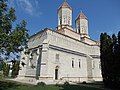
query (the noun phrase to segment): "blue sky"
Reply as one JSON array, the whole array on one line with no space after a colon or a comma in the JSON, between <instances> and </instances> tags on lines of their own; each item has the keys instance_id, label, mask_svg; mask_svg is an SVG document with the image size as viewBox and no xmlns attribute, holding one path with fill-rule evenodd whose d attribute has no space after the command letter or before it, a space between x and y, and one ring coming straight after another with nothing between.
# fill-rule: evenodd
<instances>
[{"instance_id":1,"label":"blue sky","mask_svg":"<svg viewBox=\"0 0 120 90\"><path fill-rule=\"evenodd\" d=\"M120 31L120 0L66 0L73 9L73 27L75 27L75 22L74 22L77 16L82 9L83 13L88 17L89 21L89 33L90 37L96 40L98 40L101 32L106 32L109 34L118 33L116 32ZM9 0L9 4L10 8L11 6L15 8L17 17L17 21L14 23L17 23L24 19L25 20L27 21L27 29L29 30L29 34L32 35L35 33L36 33L42 29L47 28L45 27L51 28L55 30L55 29L57 26L57 10L60 5L61 5L64 0Z\"/></svg>"}]
</instances>

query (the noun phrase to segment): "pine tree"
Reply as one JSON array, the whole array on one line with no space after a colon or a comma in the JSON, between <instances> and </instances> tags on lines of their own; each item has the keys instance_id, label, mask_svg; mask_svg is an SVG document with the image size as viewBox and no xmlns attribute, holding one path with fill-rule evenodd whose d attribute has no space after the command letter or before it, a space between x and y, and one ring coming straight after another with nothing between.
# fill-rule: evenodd
<instances>
[{"instance_id":1,"label":"pine tree","mask_svg":"<svg viewBox=\"0 0 120 90\"><path fill-rule=\"evenodd\" d=\"M106 34L108 33L102 33L100 37L100 42L101 40L100 44L101 43L100 47L100 51L101 55L100 54L101 61L101 65L102 71L103 81L106 86L109 86L111 84L109 83L112 77L111 78L112 75L111 70L112 72L111 64L112 66L113 56L113 52L112 54L113 48L112 50L113 47L112 40L110 36L108 35Z\"/></svg>"},{"instance_id":2,"label":"pine tree","mask_svg":"<svg viewBox=\"0 0 120 90\"><path fill-rule=\"evenodd\" d=\"M105 63L105 59L106 57L105 56L106 52L105 54L106 49L106 45L107 35L106 33L101 33L100 38L100 52L101 56L100 54L101 63L101 67L102 73L103 81L105 84L106 78L106 73L105 68L106 70Z\"/></svg>"},{"instance_id":3,"label":"pine tree","mask_svg":"<svg viewBox=\"0 0 120 90\"><path fill-rule=\"evenodd\" d=\"M112 38L108 35L105 33L104 34L102 33L100 37L101 44L100 47L100 51L101 55L100 56L101 60L101 64L102 70L103 81L106 87L115 88L120 88L120 69L119 71L120 63L120 31L118 34L118 39L114 33L112 36Z\"/></svg>"}]
</instances>

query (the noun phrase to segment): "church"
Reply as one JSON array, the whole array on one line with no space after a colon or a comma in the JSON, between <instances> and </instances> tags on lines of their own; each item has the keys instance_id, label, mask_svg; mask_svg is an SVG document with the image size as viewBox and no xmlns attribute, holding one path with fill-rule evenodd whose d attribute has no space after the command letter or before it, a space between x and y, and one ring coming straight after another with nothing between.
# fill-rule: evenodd
<instances>
[{"instance_id":1,"label":"church","mask_svg":"<svg viewBox=\"0 0 120 90\"><path fill-rule=\"evenodd\" d=\"M21 52L20 67L19 74L16 80L19 81L28 83L35 84L39 82L44 82L47 84L52 84L68 82L70 83L91 82L98 81L102 81L101 69L100 62L100 45L99 41L96 41L90 38L88 31L88 19L83 12L80 12L75 21L75 29L73 29L72 24L72 14L73 10L71 6L65 1L60 5L57 12L58 14L58 25L55 31L48 28L46 28L31 36L28 42L28 49Z\"/></svg>"}]
</instances>

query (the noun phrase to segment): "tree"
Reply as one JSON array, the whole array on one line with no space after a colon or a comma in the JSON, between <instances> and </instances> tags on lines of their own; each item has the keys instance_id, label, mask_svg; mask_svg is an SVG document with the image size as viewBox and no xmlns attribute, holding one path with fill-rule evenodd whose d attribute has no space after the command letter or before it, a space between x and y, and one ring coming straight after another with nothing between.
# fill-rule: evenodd
<instances>
[{"instance_id":1,"label":"tree","mask_svg":"<svg viewBox=\"0 0 120 90\"><path fill-rule=\"evenodd\" d=\"M101 55L100 54L101 61L101 65L102 69L101 67L102 71L103 81L106 87L115 88L120 88L120 72L119 68L120 64L120 33L119 31L118 36L117 38L115 34L112 35L112 38L108 35L106 33L102 33L100 37L100 42L101 40L100 44L101 43L100 47L100 51Z\"/></svg>"},{"instance_id":2,"label":"tree","mask_svg":"<svg viewBox=\"0 0 120 90\"><path fill-rule=\"evenodd\" d=\"M0 72L2 69L2 62L0 62Z\"/></svg>"},{"instance_id":3,"label":"tree","mask_svg":"<svg viewBox=\"0 0 120 90\"><path fill-rule=\"evenodd\" d=\"M19 66L20 62L18 61L12 61L13 64L12 69L12 73L11 75L13 78L17 77L20 67Z\"/></svg>"},{"instance_id":4,"label":"tree","mask_svg":"<svg viewBox=\"0 0 120 90\"><path fill-rule=\"evenodd\" d=\"M23 48L27 47L26 41L27 43L28 37L29 37L28 32L26 28L26 22L23 20L20 24L16 25L16 28L15 25L13 29L13 23L14 23L16 19L15 10L14 8L8 8L7 5L7 1L5 0L0 0L0 56L4 56L5 61L7 59L9 59L13 58L11 59L19 58L19 54L21 50L22 52ZM14 56L16 57L13 57Z\"/></svg>"},{"instance_id":5,"label":"tree","mask_svg":"<svg viewBox=\"0 0 120 90\"><path fill-rule=\"evenodd\" d=\"M107 34L105 33L101 33L100 40L100 52L101 56L100 54L101 63L101 67L103 80L104 84L106 81L106 67L105 63L106 55L105 57L106 54L107 46L106 42L107 38Z\"/></svg>"},{"instance_id":6,"label":"tree","mask_svg":"<svg viewBox=\"0 0 120 90\"><path fill-rule=\"evenodd\" d=\"M112 53L113 49L112 50L113 47L112 40L110 36L108 35L106 34L108 33L104 33L104 35L102 32L100 40L101 42L100 49L101 57L100 55L101 60L101 64L102 70L103 81L106 86L109 86L110 83L109 83L112 77L112 72L111 74L112 69L113 59L113 51Z\"/></svg>"},{"instance_id":7,"label":"tree","mask_svg":"<svg viewBox=\"0 0 120 90\"><path fill-rule=\"evenodd\" d=\"M10 68L10 65L3 61L2 64L2 69L4 77L8 77Z\"/></svg>"}]
</instances>

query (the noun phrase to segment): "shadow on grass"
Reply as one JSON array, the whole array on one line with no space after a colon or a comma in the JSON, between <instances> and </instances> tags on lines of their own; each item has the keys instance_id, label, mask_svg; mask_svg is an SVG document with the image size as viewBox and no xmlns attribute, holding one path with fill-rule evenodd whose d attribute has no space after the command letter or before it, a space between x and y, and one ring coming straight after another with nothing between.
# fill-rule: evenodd
<instances>
[{"instance_id":1,"label":"shadow on grass","mask_svg":"<svg viewBox=\"0 0 120 90\"><path fill-rule=\"evenodd\" d=\"M14 88L21 86L21 84L16 82L3 80L1 81L0 82L0 90L7 90L11 88L11 89ZM24 86L23 84L22 86Z\"/></svg>"},{"instance_id":2,"label":"shadow on grass","mask_svg":"<svg viewBox=\"0 0 120 90\"><path fill-rule=\"evenodd\" d=\"M76 85L71 85L69 84L65 85L61 85L62 89L59 90L108 90L104 88L103 82L94 82L92 83L79 83Z\"/></svg>"},{"instance_id":3,"label":"shadow on grass","mask_svg":"<svg viewBox=\"0 0 120 90\"><path fill-rule=\"evenodd\" d=\"M102 89L92 87L88 87L80 85L71 85L67 86L62 86L62 89L59 90L104 90Z\"/></svg>"},{"instance_id":4,"label":"shadow on grass","mask_svg":"<svg viewBox=\"0 0 120 90\"><path fill-rule=\"evenodd\" d=\"M84 84L72 85L68 84L64 85L43 85L45 86L37 85L33 85L18 83L19 82L8 81L4 80L6 81L0 81L0 90L104 90L106 89L97 88L93 86L93 84ZM101 85L99 83L94 83L95 86L96 85ZM91 87L92 86L94 87Z\"/></svg>"}]
</instances>

